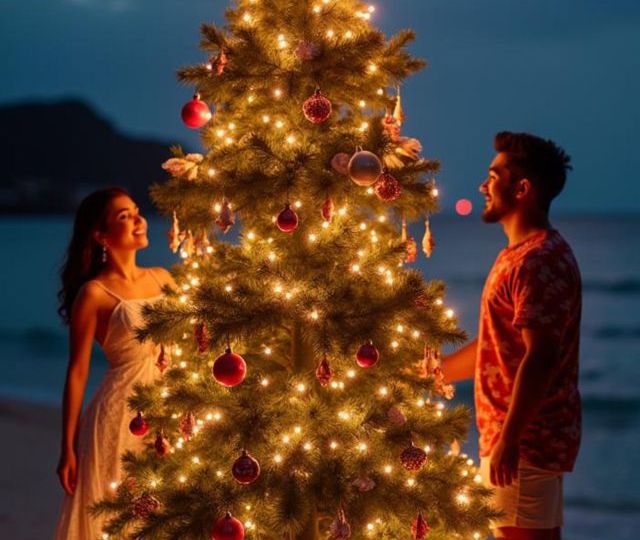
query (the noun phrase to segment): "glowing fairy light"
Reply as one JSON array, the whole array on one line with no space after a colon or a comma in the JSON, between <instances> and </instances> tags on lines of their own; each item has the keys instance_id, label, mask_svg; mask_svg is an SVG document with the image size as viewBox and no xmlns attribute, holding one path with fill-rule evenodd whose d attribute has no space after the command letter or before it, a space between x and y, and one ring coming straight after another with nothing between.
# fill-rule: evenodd
<instances>
[{"instance_id":1,"label":"glowing fairy light","mask_svg":"<svg viewBox=\"0 0 640 540\"><path fill-rule=\"evenodd\" d=\"M118 482L114 481L113 480L110 484L110 488L113 490L116 490L118 486Z\"/></svg>"},{"instance_id":2,"label":"glowing fairy light","mask_svg":"<svg viewBox=\"0 0 640 540\"><path fill-rule=\"evenodd\" d=\"M274 461L277 465L278 464L282 463L283 459L281 455L280 454L276 454L274 457Z\"/></svg>"},{"instance_id":3,"label":"glowing fairy light","mask_svg":"<svg viewBox=\"0 0 640 540\"><path fill-rule=\"evenodd\" d=\"M366 194L370 196L374 194L375 192L374 188L372 187L368 187L366 191Z\"/></svg>"},{"instance_id":4,"label":"glowing fairy light","mask_svg":"<svg viewBox=\"0 0 640 540\"><path fill-rule=\"evenodd\" d=\"M252 231L250 231L247 235L247 239L250 240L254 240L256 236L254 232Z\"/></svg>"},{"instance_id":5,"label":"glowing fairy light","mask_svg":"<svg viewBox=\"0 0 640 540\"><path fill-rule=\"evenodd\" d=\"M337 449L338 445L339 444L335 441L331 441L329 445L332 450L333 450Z\"/></svg>"},{"instance_id":6,"label":"glowing fairy light","mask_svg":"<svg viewBox=\"0 0 640 540\"><path fill-rule=\"evenodd\" d=\"M437 188L433 188L431 192L432 196L434 197L438 197L439 193L439 190Z\"/></svg>"},{"instance_id":7,"label":"glowing fairy light","mask_svg":"<svg viewBox=\"0 0 640 540\"><path fill-rule=\"evenodd\" d=\"M255 96L253 95L249 95L247 98L248 103L253 103L255 99Z\"/></svg>"},{"instance_id":8,"label":"glowing fairy light","mask_svg":"<svg viewBox=\"0 0 640 540\"><path fill-rule=\"evenodd\" d=\"M454 316L454 311L451 309L447 309L445 312L445 316L448 318L453 318Z\"/></svg>"},{"instance_id":9,"label":"glowing fairy light","mask_svg":"<svg viewBox=\"0 0 640 540\"><path fill-rule=\"evenodd\" d=\"M388 388L383 386L384 387L379 388L378 393L383 397L388 395Z\"/></svg>"},{"instance_id":10,"label":"glowing fairy light","mask_svg":"<svg viewBox=\"0 0 640 540\"><path fill-rule=\"evenodd\" d=\"M271 355L272 353L272 348L267 346L267 347L264 348L264 351L265 355Z\"/></svg>"},{"instance_id":11,"label":"glowing fairy light","mask_svg":"<svg viewBox=\"0 0 640 540\"><path fill-rule=\"evenodd\" d=\"M402 324L398 324L396 328L397 332L399 333L403 333L404 331L404 326Z\"/></svg>"},{"instance_id":12,"label":"glowing fairy light","mask_svg":"<svg viewBox=\"0 0 640 540\"><path fill-rule=\"evenodd\" d=\"M358 105L359 105L360 108L362 108L366 107L366 103L365 100L360 100Z\"/></svg>"},{"instance_id":13,"label":"glowing fairy light","mask_svg":"<svg viewBox=\"0 0 640 540\"><path fill-rule=\"evenodd\" d=\"M262 122L266 124L270 122L270 116L265 114L265 115L262 116Z\"/></svg>"},{"instance_id":14,"label":"glowing fairy light","mask_svg":"<svg viewBox=\"0 0 640 540\"><path fill-rule=\"evenodd\" d=\"M359 443L357 449L361 452L366 452L368 448L368 446L367 444L363 442L364 443Z\"/></svg>"},{"instance_id":15,"label":"glowing fairy light","mask_svg":"<svg viewBox=\"0 0 640 540\"><path fill-rule=\"evenodd\" d=\"M352 369L351 369L347 371L347 377L350 378L355 378L356 374L356 371Z\"/></svg>"},{"instance_id":16,"label":"glowing fairy light","mask_svg":"<svg viewBox=\"0 0 640 540\"><path fill-rule=\"evenodd\" d=\"M182 361L179 363L179 367L183 369L185 369L187 367L187 363L186 361Z\"/></svg>"},{"instance_id":17,"label":"glowing fairy light","mask_svg":"<svg viewBox=\"0 0 640 540\"><path fill-rule=\"evenodd\" d=\"M314 309L315 310L312 310L310 314L310 318L313 320L318 320L319 316L319 315L318 311Z\"/></svg>"},{"instance_id":18,"label":"glowing fairy light","mask_svg":"<svg viewBox=\"0 0 640 540\"><path fill-rule=\"evenodd\" d=\"M312 448L312 444L308 442L306 442L305 444L304 442L303 449L306 451L310 451Z\"/></svg>"},{"instance_id":19,"label":"glowing fairy light","mask_svg":"<svg viewBox=\"0 0 640 540\"><path fill-rule=\"evenodd\" d=\"M322 9L321 6L317 5L315 5L312 9L313 12L317 14L319 14L320 13Z\"/></svg>"},{"instance_id":20,"label":"glowing fairy light","mask_svg":"<svg viewBox=\"0 0 640 540\"><path fill-rule=\"evenodd\" d=\"M480 474L476 474L474 477L474 482L478 484L482 483L482 476Z\"/></svg>"},{"instance_id":21,"label":"glowing fairy light","mask_svg":"<svg viewBox=\"0 0 640 540\"><path fill-rule=\"evenodd\" d=\"M384 94L384 90L383 88L379 88L376 93L381 96Z\"/></svg>"},{"instance_id":22,"label":"glowing fairy light","mask_svg":"<svg viewBox=\"0 0 640 540\"><path fill-rule=\"evenodd\" d=\"M351 266L351 271L355 273L359 273L360 271L360 265L356 263Z\"/></svg>"},{"instance_id":23,"label":"glowing fairy light","mask_svg":"<svg viewBox=\"0 0 640 540\"><path fill-rule=\"evenodd\" d=\"M236 126L236 124L232 122L231 121L228 125L228 128L231 130L235 130Z\"/></svg>"},{"instance_id":24,"label":"glowing fairy light","mask_svg":"<svg viewBox=\"0 0 640 540\"><path fill-rule=\"evenodd\" d=\"M408 480L407 478L406 485L409 487L414 487L416 484L416 480L413 478L409 478Z\"/></svg>"},{"instance_id":25,"label":"glowing fairy light","mask_svg":"<svg viewBox=\"0 0 640 540\"><path fill-rule=\"evenodd\" d=\"M229 293L233 291L233 289L232 285L229 284L225 286L225 290L228 294Z\"/></svg>"},{"instance_id":26,"label":"glowing fairy light","mask_svg":"<svg viewBox=\"0 0 640 540\"><path fill-rule=\"evenodd\" d=\"M466 493L462 492L460 492L456 497L456 502L462 506L466 506L469 505L470 501L469 497Z\"/></svg>"},{"instance_id":27,"label":"glowing fairy light","mask_svg":"<svg viewBox=\"0 0 640 540\"><path fill-rule=\"evenodd\" d=\"M375 73L378 71L378 67L377 65L372 63L371 65L370 63L367 69L368 69L369 73Z\"/></svg>"},{"instance_id":28,"label":"glowing fairy light","mask_svg":"<svg viewBox=\"0 0 640 540\"><path fill-rule=\"evenodd\" d=\"M294 428L294 432L297 434L301 434L302 430L301 426L295 426Z\"/></svg>"},{"instance_id":29,"label":"glowing fairy light","mask_svg":"<svg viewBox=\"0 0 640 540\"><path fill-rule=\"evenodd\" d=\"M425 402L424 399L421 398L417 400L416 405L419 408L421 408L425 406Z\"/></svg>"},{"instance_id":30,"label":"glowing fairy light","mask_svg":"<svg viewBox=\"0 0 640 540\"><path fill-rule=\"evenodd\" d=\"M394 349L397 349L399 346L399 342L395 340L394 339L391 343L391 347Z\"/></svg>"},{"instance_id":31,"label":"glowing fairy light","mask_svg":"<svg viewBox=\"0 0 640 540\"><path fill-rule=\"evenodd\" d=\"M214 211L217 213L221 212L222 208L222 205L219 203L215 203L213 206Z\"/></svg>"},{"instance_id":32,"label":"glowing fairy light","mask_svg":"<svg viewBox=\"0 0 640 540\"><path fill-rule=\"evenodd\" d=\"M415 329L412 333L412 337L415 338L419 338L420 336L420 331L416 330Z\"/></svg>"},{"instance_id":33,"label":"glowing fairy light","mask_svg":"<svg viewBox=\"0 0 640 540\"><path fill-rule=\"evenodd\" d=\"M216 472L216 476L219 478L223 477L224 473L220 470L217 470Z\"/></svg>"},{"instance_id":34,"label":"glowing fairy light","mask_svg":"<svg viewBox=\"0 0 640 540\"><path fill-rule=\"evenodd\" d=\"M344 36L346 39L350 39L353 38L353 32L350 30L349 30L345 32Z\"/></svg>"},{"instance_id":35,"label":"glowing fairy light","mask_svg":"<svg viewBox=\"0 0 640 540\"><path fill-rule=\"evenodd\" d=\"M208 176L210 177L214 177L216 173L216 170L213 168L209 168L208 171Z\"/></svg>"},{"instance_id":36,"label":"glowing fairy light","mask_svg":"<svg viewBox=\"0 0 640 540\"><path fill-rule=\"evenodd\" d=\"M383 469L384 473L388 475L392 473L393 469L394 468L390 465L385 465Z\"/></svg>"},{"instance_id":37,"label":"glowing fairy light","mask_svg":"<svg viewBox=\"0 0 640 540\"><path fill-rule=\"evenodd\" d=\"M205 417L205 418L207 421L211 421L213 419L213 415L212 413L208 413Z\"/></svg>"},{"instance_id":38,"label":"glowing fairy light","mask_svg":"<svg viewBox=\"0 0 640 540\"><path fill-rule=\"evenodd\" d=\"M338 211L338 215L342 217L344 217L347 213L347 208L343 206Z\"/></svg>"},{"instance_id":39,"label":"glowing fairy light","mask_svg":"<svg viewBox=\"0 0 640 540\"><path fill-rule=\"evenodd\" d=\"M309 241L312 242L312 243L317 241L317 237L316 234L311 233L308 237Z\"/></svg>"},{"instance_id":40,"label":"glowing fairy light","mask_svg":"<svg viewBox=\"0 0 640 540\"><path fill-rule=\"evenodd\" d=\"M339 419L346 421L350 419L351 417L350 413L347 411L340 411L338 414Z\"/></svg>"},{"instance_id":41,"label":"glowing fairy light","mask_svg":"<svg viewBox=\"0 0 640 540\"><path fill-rule=\"evenodd\" d=\"M300 393L304 393L306 390L306 385L303 383L298 383L296 386L296 390Z\"/></svg>"},{"instance_id":42,"label":"glowing fairy light","mask_svg":"<svg viewBox=\"0 0 640 540\"><path fill-rule=\"evenodd\" d=\"M284 121L280 120L277 120L274 125L277 129L280 129L284 127Z\"/></svg>"},{"instance_id":43,"label":"glowing fairy light","mask_svg":"<svg viewBox=\"0 0 640 540\"><path fill-rule=\"evenodd\" d=\"M442 306L443 304L443 300L441 298L437 298L435 301L435 304L439 306Z\"/></svg>"},{"instance_id":44,"label":"glowing fairy light","mask_svg":"<svg viewBox=\"0 0 640 540\"><path fill-rule=\"evenodd\" d=\"M192 459L192 461L195 465L199 465L201 462L199 457L198 456L194 456Z\"/></svg>"},{"instance_id":45,"label":"glowing fairy light","mask_svg":"<svg viewBox=\"0 0 640 540\"><path fill-rule=\"evenodd\" d=\"M284 444L288 444L290 441L290 437L289 435L285 435L282 437L282 441Z\"/></svg>"},{"instance_id":46,"label":"glowing fairy light","mask_svg":"<svg viewBox=\"0 0 640 540\"><path fill-rule=\"evenodd\" d=\"M274 97L280 99L278 98L282 97L283 92L282 91L280 88L275 88L273 92Z\"/></svg>"},{"instance_id":47,"label":"glowing fairy light","mask_svg":"<svg viewBox=\"0 0 640 540\"><path fill-rule=\"evenodd\" d=\"M369 531L373 531L375 526L374 525L373 523L368 523L367 526L367 530Z\"/></svg>"},{"instance_id":48,"label":"glowing fairy light","mask_svg":"<svg viewBox=\"0 0 640 540\"><path fill-rule=\"evenodd\" d=\"M294 204L295 208L297 208L298 209L302 207L302 202L300 200L296 200Z\"/></svg>"},{"instance_id":49,"label":"glowing fairy light","mask_svg":"<svg viewBox=\"0 0 640 540\"><path fill-rule=\"evenodd\" d=\"M226 133L227 132L223 129L219 129L216 131L216 135L220 138L224 137Z\"/></svg>"}]
</instances>

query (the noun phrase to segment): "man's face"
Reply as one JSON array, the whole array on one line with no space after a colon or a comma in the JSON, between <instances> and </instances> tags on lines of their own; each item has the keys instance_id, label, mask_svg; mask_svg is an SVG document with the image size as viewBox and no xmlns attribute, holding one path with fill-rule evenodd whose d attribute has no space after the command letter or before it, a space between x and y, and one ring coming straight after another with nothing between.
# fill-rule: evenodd
<instances>
[{"instance_id":1,"label":"man's face","mask_svg":"<svg viewBox=\"0 0 640 540\"><path fill-rule=\"evenodd\" d=\"M516 193L517 183L513 181L512 174L507 167L506 156L504 153L498 153L492 162L489 168L489 174L485 181L480 185L479 190L485 195L485 205L482 216L483 221L487 223L494 223L499 222L506 216L512 213L515 209L517 205Z\"/></svg>"}]
</instances>

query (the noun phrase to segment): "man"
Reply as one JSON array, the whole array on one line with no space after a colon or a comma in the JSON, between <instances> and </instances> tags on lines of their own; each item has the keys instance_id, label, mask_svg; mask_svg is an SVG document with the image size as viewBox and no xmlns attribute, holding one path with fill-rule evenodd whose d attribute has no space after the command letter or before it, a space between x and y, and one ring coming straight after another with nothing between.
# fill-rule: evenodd
<instances>
[{"instance_id":1,"label":"man","mask_svg":"<svg viewBox=\"0 0 640 540\"><path fill-rule=\"evenodd\" d=\"M496 155L480 188L485 197L484 222L502 224L509 246L500 252L486 281L482 296L478 339L443 360L443 373L448 382L475 377L474 389L478 429L480 436L481 474L485 483L495 488L493 504L504 512L504 517L493 524L495 537L513 540L560 540L562 524L562 476L573 469L580 442L581 407L578 389L578 354L581 307L581 282L578 267L569 245L550 224L548 215L551 201L563 190L570 159L556 144L528 134L503 132L495 136Z\"/></svg>"}]
</instances>

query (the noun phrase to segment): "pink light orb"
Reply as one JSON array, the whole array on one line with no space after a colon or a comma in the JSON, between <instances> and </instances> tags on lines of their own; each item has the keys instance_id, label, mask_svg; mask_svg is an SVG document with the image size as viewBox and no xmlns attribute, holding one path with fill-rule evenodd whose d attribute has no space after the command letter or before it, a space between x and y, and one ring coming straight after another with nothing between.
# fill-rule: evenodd
<instances>
[{"instance_id":1,"label":"pink light orb","mask_svg":"<svg viewBox=\"0 0 640 540\"><path fill-rule=\"evenodd\" d=\"M456 202L455 208L457 213L462 216L467 216L472 212L473 206L471 202L467 199L461 199Z\"/></svg>"}]
</instances>

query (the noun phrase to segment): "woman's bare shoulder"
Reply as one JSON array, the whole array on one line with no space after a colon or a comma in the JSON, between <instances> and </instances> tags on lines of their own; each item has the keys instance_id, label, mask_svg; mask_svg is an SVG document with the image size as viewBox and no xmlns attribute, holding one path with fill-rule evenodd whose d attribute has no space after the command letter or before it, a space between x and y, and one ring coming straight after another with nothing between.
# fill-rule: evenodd
<instances>
[{"instance_id":1,"label":"woman's bare shoulder","mask_svg":"<svg viewBox=\"0 0 640 540\"><path fill-rule=\"evenodd\" d=\"M73 311L81 310L85 314L89 311L96 311L102 307L107 303L110 302L110 298L107 292L94 280L89 280L80 287L74 301Z\"/></svg>"},{"instance_id":2,"label":"woman's bare shoulder","mask_svg":"<svg viewBox=\"0 0 640 540\"><path fill-rule=\"evenodd\" d=\"M169 285L174 288L176 285L175 281L172 275L168 270L163 267L152 267L148 269L153 272L155 276L159 279L162 285Z\"/></svg>"}]
</instances>

